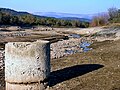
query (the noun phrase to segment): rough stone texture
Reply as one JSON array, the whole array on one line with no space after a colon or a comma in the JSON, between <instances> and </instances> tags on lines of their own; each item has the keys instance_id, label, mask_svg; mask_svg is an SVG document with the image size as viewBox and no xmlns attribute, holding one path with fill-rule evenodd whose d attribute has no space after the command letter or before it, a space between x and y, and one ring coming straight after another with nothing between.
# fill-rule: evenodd
<instances>
[{"instance_id":1,"label":"rough stone texture","mask_svg":"<svg viewBox=\"0 0 120 90\"><path fill-rule=\"evenodd\" d=\"M45 89L44 85L39 83L29 84L11 84L6 82L6 90L45 90Z\"/></svg>"},{"instance_id":2,"label":"rough stone texture","mask_svg":"<svg viewBox=\"0 0 120 90\"><path fill-rule=\"evenodd\" d=\"M5 54L4 50L0 50L0 69L1 71L4 67L4 54Z\"/></svg>"},{"instance_id":3,"label":"rough stone texture","mask_svg":"<svg viewBox=\"0 0 120 90\"><path fill-rule=\"evenodd\" d=\"M35 42L11 42L6 44L5 49L5 80L6 82L19 84L20 83L27 83L38 82L42 81L48 77L50 73L50 46L49 41L43 41L39 40ZM18 89L21 90L23 89ZM27 90L29 90L28 88ZM34 90L33 88L32 90ZM35 90L37 90L36 88Z\"/></svg>"},{"instance_id":4,"label":"rough stone texture","mask_svg":"<svg viewBox=\"0 0 120 90\"><path fill-rule=\"evenodd\" d=\"M119 40L120 38L120 28L105 28L107 29L103 29L102 31L96 33L94 37L95 37L94 40L99 41L113 40Z\"/></svg>"},{"instance_id":5,"label":"rough stone texture","mask_svg":"<svg viewBox=\"0 0 120 90\"><path fill-rule=\"evenodd\" d=\"M68 40L59 41L55 43L52 43L51 46L51 59L58 58L72 54L79 52L82 52L82 49L80 47L81 42L81 38L77 38L77 39L72 38Z\"/></svg>"},{"instance_id":6,"label":"rough stone texture","mask_svg":"<svg viewBox=\"0 0 120 90\"><path fill-rule=\"evenodd\" d=\"M22 32L16 32L12 33L14 32L10 33L2 33L1 31L0 35L0 38L13 37L21 37L26 36L30 36L30 33L24 32L20 31Z\"/></svg>"}]
</instances>

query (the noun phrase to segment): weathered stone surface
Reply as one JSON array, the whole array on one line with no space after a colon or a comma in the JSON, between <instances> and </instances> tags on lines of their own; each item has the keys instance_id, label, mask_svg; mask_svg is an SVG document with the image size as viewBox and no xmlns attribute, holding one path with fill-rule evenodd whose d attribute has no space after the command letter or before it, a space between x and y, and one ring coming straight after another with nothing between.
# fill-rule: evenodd
<instances>
[{"instance_id":1,"label":"weathered stone surface","mask_svg":"<svg viewBox=\"0 0 120 90\"><path fill-rule=\"evenodd\" d=\"M46 90L46 86L45 88L44 85L39 83L29 84L11 84L6 82L6 90Z\"/></svg>"},{"instance_id":2,"label":"weathered stone surface","mask_svg":"<svg viewBox=\"0 0 120 90\"><path fill-rule=\"evenodd\" d=\"M4 50L0 50L0 69L3 70L4 68L4 64L5 66L4 61L4 54L5 54Z\"/></svg>"},{"instance_id":3,"label":"weathered stone surface","mask_svg":"<svg viewBox=\"0 0 120 90\"><path fill-rule=\"evenodd\" d=\"M50 46L49 41L45 41L39 40L35 42L11 42L6 44L5 49L5 78L6 82L13 83L25 83L38 82L42 81L48 77L50 73ZM34 90L33 88L32 90Z\"/></svg>"}]
</instances>

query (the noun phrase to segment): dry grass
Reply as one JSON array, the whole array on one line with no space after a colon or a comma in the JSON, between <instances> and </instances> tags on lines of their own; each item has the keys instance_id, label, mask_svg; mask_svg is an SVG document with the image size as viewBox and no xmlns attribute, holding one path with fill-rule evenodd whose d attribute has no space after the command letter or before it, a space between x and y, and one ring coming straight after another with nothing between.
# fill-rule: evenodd
<instances>
[{"instance_id":1,"label":"dry grass","mask_svg":"<svg viewBox=\"0 0 120 90\"><path fill-rule=\"evenodd\" d=\"M113 24L109 24L105 26L101 26L104 28L108 28L115 27L113 28L117 27L120 27L120 23L111 23Z\"/></svg>"}]
</instances>

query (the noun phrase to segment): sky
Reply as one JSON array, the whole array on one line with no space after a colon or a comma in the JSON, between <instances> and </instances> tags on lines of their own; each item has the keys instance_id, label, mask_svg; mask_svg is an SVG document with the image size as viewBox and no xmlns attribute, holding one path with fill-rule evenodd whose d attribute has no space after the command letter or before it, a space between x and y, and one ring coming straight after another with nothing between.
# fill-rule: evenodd
<instances>
[{"instance_id":1,"label":"sky","mask_svg":"<svg viewBox=\"0 0 120 90\"><path fill-rule=\"evenodd\" d=\"M120 0L0 0L0 7L3 8L8 8L13 9L19 11L26 11L31 13L38 12L58 12L65 13L80 14L91 14L103 12L107 12L108 8L114 7L119 8L120 8Z\"/></svg>"}]
</instances>

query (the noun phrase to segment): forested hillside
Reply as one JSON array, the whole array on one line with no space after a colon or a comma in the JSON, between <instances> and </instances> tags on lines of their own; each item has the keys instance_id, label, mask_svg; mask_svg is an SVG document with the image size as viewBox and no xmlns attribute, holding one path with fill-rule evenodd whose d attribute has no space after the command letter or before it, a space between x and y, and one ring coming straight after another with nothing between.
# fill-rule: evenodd
<instances>
[{"instance_id":1,"label":"forested hillside","mask_svg":"<svg viewBox=\"0 0 120 90\"><path fill-rule=\"evenodd\" d=\"M76 20L68 20L58 19L53 17L49 17L34 15L27 12L18 12L14 10L4 8L0 8L0 25L12 25L25 26L29 26L40 25L44 26L59 27L79 27L84 28L89 26L89 22Z\"/></svg>"}]
</instances>

